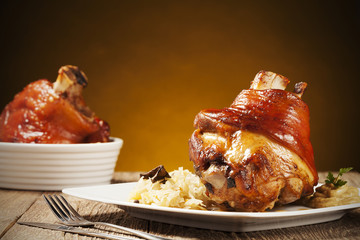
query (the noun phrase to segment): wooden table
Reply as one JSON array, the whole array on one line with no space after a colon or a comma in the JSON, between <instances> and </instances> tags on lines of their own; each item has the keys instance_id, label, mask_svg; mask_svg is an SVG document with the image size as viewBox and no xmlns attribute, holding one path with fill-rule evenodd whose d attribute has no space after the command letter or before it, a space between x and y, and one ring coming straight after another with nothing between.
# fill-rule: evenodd
<instances>
[{"instance_id":1,"label":"wooden table","mask_svg":"<svg viewBox=\"0 0 360 240\"><path fill-rule=\"evenodd\" d=\"M353 210L345 215L342 219L335 221L313 225L246 233L225 232L179 226L138 219L130 216L124 211L113 205L84 200L73 197L66 197L70 201L80 213L82 215L89 219L97 221L104 221L137 229L150 232L160 236L164 236L176 239L241 239L360 239L360 209ZM19 221L33 221L55 223L57 220L48 208L42 197L43 192L39 191L25 191L0 189L0 239L57 239L91 239L91 238L78 235L48 230L16 224ZM137 181L139 174L132 172L118 172L114 174L114 183L130 181ZM344 177L348 181L350 185L360 187L360 173L354 172L346 173ZM321 181L326 177L326 173L318 173Z\"/></svg>"}]
</instances>

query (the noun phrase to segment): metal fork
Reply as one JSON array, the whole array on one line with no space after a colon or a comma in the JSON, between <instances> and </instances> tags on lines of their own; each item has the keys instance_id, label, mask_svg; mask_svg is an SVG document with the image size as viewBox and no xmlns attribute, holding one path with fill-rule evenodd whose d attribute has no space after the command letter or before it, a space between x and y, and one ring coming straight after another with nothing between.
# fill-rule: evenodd
<instances>
[{"instance_id":1,"label":"metal fork","mask_svg":"<svg viewBox=\"0 0 360 240\"><path fill-rule=\"evenodd\" d=\"M145 239L154 240L164 240L168 238L158 237L154 235L136 230L122 226L104 222L92 222L87 220L78 214L77 212L68 202L62 195L56 196L58 195L52 195L54 196L48 195L47 198L44 194L43 196L46 202L56 217L65 225L72 226L93 227L96 225L102 226L106 226L121 230L132 234Z\"/></svg>"}]
</instances>

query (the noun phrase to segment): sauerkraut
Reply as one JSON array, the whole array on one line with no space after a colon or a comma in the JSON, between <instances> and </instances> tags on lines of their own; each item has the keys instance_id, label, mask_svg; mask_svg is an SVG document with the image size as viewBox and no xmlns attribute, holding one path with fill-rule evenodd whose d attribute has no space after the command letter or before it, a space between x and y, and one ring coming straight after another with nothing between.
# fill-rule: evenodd
<instances>
[{"instance_id":1,"label":"sauerkraut","mask_svg":"<svg viewBox=\"0 0 360 240\"><path fill-rule=\"evenodd\" d=\"M180 167L180 168L169 173L171 177L154 183L149 179L145 179L141 177L136 186L130 194L129 201L143 204L181 208L206 210L206 205L209 200L206 194L206 187L201 181L199 177L187 170Z\"/></svg>"},{"instance_id":2,"label":"sauerkraut","mask_svg":"<svg viewBox=\"0 0 360 240\"><path fill-rule=\"evenodd\" d=\"M315 189L317 191L309 198L305 199L304 204L309 207L316 208L330 207L335 206L351 204L356 203L360 203L359 189L352 186L345 185L338 188L336 188L332 185L328 184L325 184Z\"/></svg>"}]
</instances>

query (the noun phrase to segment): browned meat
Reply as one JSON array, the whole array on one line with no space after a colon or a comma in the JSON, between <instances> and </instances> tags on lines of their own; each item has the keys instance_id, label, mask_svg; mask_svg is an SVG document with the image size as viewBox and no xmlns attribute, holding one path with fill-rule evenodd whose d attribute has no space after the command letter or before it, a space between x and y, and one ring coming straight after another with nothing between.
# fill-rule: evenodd
<instances>
[{"instance_id":1,"label":"browned meat","mask_svg":"<svg viewBox=\"0 0 360 240\"><path fill-rule=\"evenodd\" d=\"M271 72L261 71L256 76L250 88L241 92L236 98L229 108L203 110L196 116L194 124L196 129L192 135L189 144L190 160L193 161L195 170L207 187L209 197L217 203L237 211L262 211L273 208L275 203L286 204L294 201L313 192L313 186L317 184L318 177L314 162L313 150L310 140L309 111L308 106L300 99L306 87L306 83L300 83L296 85L294 93L283 90L289 82L287 78Z\"/></svg>"},{"instance_id":2,"label":"browned meat","mask_svg":"<svg viewBox=\"0 0 360 240\"><path fill-rule=\"evenodd\" d=\"M65 66L60 68L58 77L54 85L47 80L39 80L32 83L25 87L23 91L17 94L12 101L4 109L0 117L0 141L7 142L40 143L78 143L105 142L109 141L109 127L107 123L99 118L86 106L81 94L82 90L87 84L87 79L84 73L74 66Z\"/></svg>"}]
</instances>

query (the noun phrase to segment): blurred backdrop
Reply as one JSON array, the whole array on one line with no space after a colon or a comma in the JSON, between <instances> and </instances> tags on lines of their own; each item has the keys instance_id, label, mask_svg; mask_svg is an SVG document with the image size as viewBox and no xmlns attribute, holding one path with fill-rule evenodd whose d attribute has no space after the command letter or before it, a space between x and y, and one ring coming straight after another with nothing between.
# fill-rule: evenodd
<instances>
[{"instance_id":1,"label":"blurred backdrop","mask_svg":"<svg viewBox=\"0 0 360 240\"><path fill-rule=\"evenodd\" d=\"M163 1L107 1L2 1L1 12L1 63L0 67L1 77L0 104L1 110L26 84L41 78L55 80L59 66L70 64L79 66L88 76L89 84L84 93L87 104L103 119L109 122L112 135L124 139L124 144L116 167L118 171L146 171L162 163L169 172L180 166L193 169L188 157L188 140L192 133L194 116L202 109L227 107L242 89L248 88L251 81L259 70L270 70L288 77L291 81L289 90L293 89L294 82L304 81L308 83L308 88L303 98L310 108L311 120L311 138L318 170L337 170L341 167L354 167L360 171L359 142L359 52L359 30L360 22L359 1L299 1L297 5L292 1Z\"/></svg>"}]
</instances>

